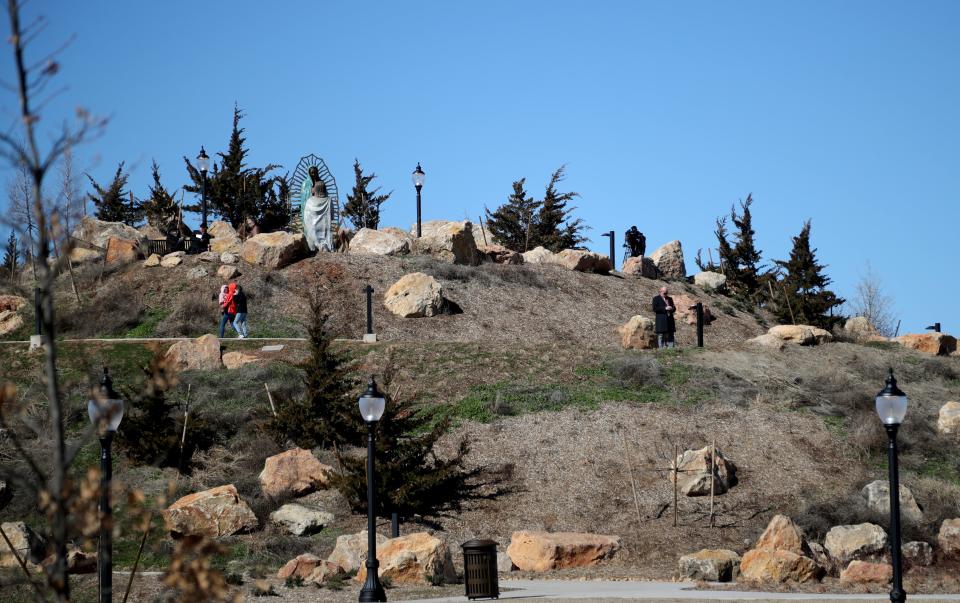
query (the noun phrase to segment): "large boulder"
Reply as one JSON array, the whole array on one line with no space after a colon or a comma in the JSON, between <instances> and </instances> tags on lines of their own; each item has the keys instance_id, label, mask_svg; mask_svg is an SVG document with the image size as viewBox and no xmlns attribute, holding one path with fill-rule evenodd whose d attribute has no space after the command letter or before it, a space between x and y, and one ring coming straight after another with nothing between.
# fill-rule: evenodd
<instances>
[{"instance_id":1,"label":"large boulder","mask_svg":"<svg viewBox=\"0 0 960 603\"><path fill-rule=\"evenodd\" d=\"M953 401L948 401L939 410L937 425L937 430L944 435L960 435L960 403Z\"/></svg>"},{"instance_id":2,"label":"large boulder","mask_svg":"<svg viewBox=\"0 0 960 603\"><path fill-rule=\"evenodd\" d=\"M960 557L960 518L945 519L941 525L938 535L938 542L939 546L945 555L956 557Z\"/></svg>"},{"instance_id":3,"label":"large boulder","mask_svg":"<svg viewBox=\"0 0 960 603\"><path fill-rule=\"evenodd\" d=\"M855 559L862 560L876 560L883 554L887 546L887 536L882 527L871 523L863 523L859 524L835 526L828 531L824 541L824 546L831 557L842 566Z\"/></svg>"},{"instance_id":4,"label":"large boulder","mask_svg":"<svg viewBox=\"0 0 960 603\"><path fill-rule=\"evenodd\" d=\"M510 265L518 265L524 263L523 255L499 245L492 245L478 246L478 253L482 261Z\"/></svg>"},{"instance_id":5,"label":"large boulder","mask_svg":"<svg viewBox=\"0 0 960 603\"><path fill-rule=\"evenodd\" d=\"M0 295L0 312L7 311L17 312L21 309L27 306L28 302L26 298L15 295Z\"/></svg>"},{"instance_id":6,"label":"large boulder","mask_svg":"<svg viewBox=\"0 0 960 603\"><path fill-rule=\"evenodd\" d=\"M167 529L175 536L198 535L213 537L229 536L234 534L252 531L260 525L251 508L240 497L233 483L182 497L164 511L163 516Z\"/></svg>"},{"instance_id":7,"label":"large boulder","mask_svg":"<svg viewBox=\"0 0 960 603\"><path fill-rule=\"evenodd\" d=\"M262 266L271 269L277 269L282 268L296 261L304 256L306 251L306 246L303 234L296 234L280 231L281 232L262 233L249 238L244 243L240 254L243 260L250 264Z\"/></svg>"},{"instance_id":8,"label":"large boulder","mask_svg":"<svg viewBox=\"0 0 960 603\"><path fill-rule=\"evenodd\" d=\"M885 516L889 516L890 510L890 493L889 482L885 480L876 480L864 486L861 491L861 496L865 499L869 507ZM923 519L923 513L912 492L907 486L899 484L899 499L901 516L908 521L914 523L920 523Z\"/></svg>"},{"instance_id":9,"label":"large boulder","mask_svg":"<svg viewBox=\"0 0 960 603\"><path fill-rule=\"evenodd\" d=\"M679 560L679 569L681 579L698 581L723 582L735 581L739 573L741 558L735 551L724 549L703 549L697 552L682 556Z\"/></svg>"},{"instance_id":10,"label":"large boulder","mask_svg":"<svg viewBox=\"0 0 960 603\"><path fill-rule=\"evenodd\" d=\"M368 531L362 531L355 534L337 536L334 549L328 558L330 562L334 563L348 573L358 571L365 564L368 541ZM388 538L378 533L376 535L377 549L381 549L388 540Z\"/></svg>"},{"instance_id":11,"label":"large boulder","mask_svg":"<svg viewBox=\"0 0 960 603\"><path fill-rule=\"evenodd\" d=\"M894 341L905 347L927 354L932 355L948 356L957 350L957 341L955 337L942 333L930 332L932 333L914 334L906 334L896 338Z\"/></svg>"},{"instance_id":12,"label":"large boulder","mask_svg":"<svg viewBox=\"0 0 960 603\"><path fill-rule=\"evenodd\" d=\"M5 336L10 334L21 328L24 323L22 316L14 311L6 310L0 312L0 336Z\"/></svg>"},{"instance_id":13,"label":"large boulder","mask_svg":"<svg viewBox=\"0 0 960 603\"><path fill-rule=\"evenodd\" d=\"M745 580L770 584L779 584L787 582L807 582L817 580L822 573L821 568L810 558L787 550L753 549L744 553L740 566L740 578Z\"/></svg>"},{"instance_id":14,"label":"large boulder","mask_svg":"<svg viewBox=\"0 0 960 603\"><path fill-rule=\"evenodd\" d=\"M229 370L234 370L250 364L256 363L261 361L261 357L242 351L231 351L222 354L222 362L224 367Z\"/></svg>"},{"instance_id":15,"label":"large boulder","mask_svg":"<svg viewBox=\"0 0 960 603\"><path fill-rule=\"evenodd\" d=\"M783 350L787 344L783 340L776 336L769 333L766 333L747 340L748 343L769 349L778 350Z\"/></svg>"},{"instance_id":16,"label":"large boulder","mask_svg":"<svg viewBox=\"0 0 960 603\"><path fill-rule=\"evenodd\" d=\"M388 578L394 585L432 585L431 580L441 579L445 582L451 583L457 579L449 550L443 541L426 532L418 532L391 539L377 548L377 558L380 563L379 574L381 578ZM366 577L366 566L362 565L356 577L357 581L362 583Z\"/></svg>"},{"instance_id":17,"label":"large boulder","mask_svg":"<svg viewBox=\"0 0 960 603\"><path fill-rule=\"evenodd\" d=\"M277 578L283 580L290 578L298 577L305 580L316 568L322 564L328 563L316 555L309 553L304 553L288 561L277 573Z\"/></svg>"},{"instance_id":18,"label":"large boulder","mask_svg":"<svg viewBox=\"0 0 960 603\"><path fill-rule=\"evenodd\" d=\"M263 493L267 496L273 498L284 496L303 496L316 490L326 488L333 473L333 468L320 462L309 449L295 448L269 457L265 460L264 468L260 474L259 479Z\"/></svg>"},{"instance_id":19,"label":"large boulder","mask_svg":"<svg viewBox=\"0 0 960 603\"><path fill-rule=\"evenodd\" d=\"M652 279L656 279L658 275L657 267L649 256L636 256L625 259L621 268L621 273L632 276Z\"/></svg>"},{"instance_id":20,"label":"large boulder","mask_svg":"<svg viewBox=\"0 0 960 603\"><path fill-rule=\"evenodd\" d=\"M133 240L111 237L108 239L105 259L106 263L128 263L140 259L143 255L140 244Z\"/></svg>"},{"instance_id":21,"label":"large boulder","mask_svg":"<svg viewBox=\"0 0 960 603\"><path fill-rule=\"evenodd\" d=\"M286 532L296 536L309 535L320 531L334 521L334 514L314 509L295 503L290 503L282 506L270 514L270 522Z\"/></svg>"},{"instance_id":22,"label":"large boulder","mask_svg":"<svg viewBox=\"0 0 960 603\"><path fill-rule=\"evenodd\" d=\"M650 319L639 315L635 315L626 323L618 328L622 347L626 349L653 349L657 347L657 339L654 322Z\"/></svg>"},{"instance_id":23,"label":"large boulder","mask_svg":"<svg viewBox=\"0 0 960 603\"><path fill-rule=\"evenodd\" d=\"M690 325L696 325L697 320L696 317L695 305L702 300L684 294L681 294L673 296L676 309L675 318ZM708 325L714 321L715 317L709 307L705 303L703 306L703 324Z\"/></svg>"},{"instance_id":24,"label":"large boulder","mask_svg":"<svg viewBox=\"0 0 960 603\"><path fill-rule=\"evenodd\" d=\"M409 253L411 249L412 238L407 234L395 229L385 230L379 230L367 228L360 228L350 241L349 253L360 254L390 256L404 255Z\"/></svg>"},{"instance_id":25,"label":"large boulder","mask_svg":"<svg viewBox=\"0 0 960 603\"><path fill-rule=\"evenodd\" d=\"M180 371L187 370L214 370L222 367L220 341L215 335L207 334L195 340L178 341L169 348L165 355L168 365Z\"/></svg>"},{"instance_id":26,"label":"large boulder","mask_svg":"<svg viewBox=\"0 0 960 603\"><path fill-rule=\"evenodd\" d=\"M218 267L217 274L219 278L225 281L229 281L235 279L241 274L237 266L225 264Z\"/></svg>"},{"instance_id":27,"label":"large boulder","mask_svg":"<svg viewBox=\"0 0 960 603\"><path fill-rule=\"evenodd\" d=\"M730 461L725 459L721 451L717 448L715 458L711 459L711 447L707 446L698 450L686 450L671 463L671 469L676 466L678 471L676 477L681 493L690 497L710 495L711 489L711 480L713 480L713 486L714 494L723 494L737 483L736 472L736 466ZM674 471L670 471L670 480L674 481Z\"/></svg>"},{"instance_id":28,"label":"large boulder","mask_svg":"<svg viewBox=\"0 0 960 603\"><path fill-rule=\"evenodd\" d=\"M207 231L211 238L224 238L237 237L239 236L236 230L228 222L221 220L217 220L210 224Z\"/></svg>"},{"instance_id":29,"label":"large boulder","mask_svg":"<svg viewBox=\"0 0 960 603\"><path fill-rule=\"evenodd\" d=\"M832 334L828 331L818 327L807 325L778 325L768 329L768 334L778 338L783 341L789 343L795 343L801 345L816 345L831 342L833 338Z\"/></svg>"},{"instance_id":30,"label":"large boulder","mask_svg":"<svg viewBox=\"0 0 960 603\"><path fill-rule=\"evenodd\" d=\"M593 566L616 555L621 548L621 538L617 536L582 533L555 533L528 531L517 531L512 534L507 553L514 566L523 571L533 571L538 572L575 567Z\"/></svg>"},{"instance_id":31,"label":"large boulder","mask_svg":"<svg viewBox=\"0 0 960 603\"><path fill-rule=\"evenodd\" d=\"M420 255L429 255L445 261L457 264L476 265L479 261L475 240L473 234L473 227L470 221L455 222L443 221L429 221L422 224L421 237L416 238L416 225L412 226L411 235L413 239L412 253Z\"/></svg>"},{"instance_id":32,"label":"large boulder","mask_svg":"<svg viewBox=\"0 0 960 603\"><path fill-rule=\"evenodd\" d=\"M538 246L532 250L527 251L522 254L524 264L543 264L552 263L552 259L555 254L542 246Z\"/></svg>"},{"instance_id":33,"label":"large boulder","mask_svg":"<svg viewBox=\"0 0 960 603\"><path fill-rule=\"evenodd\" d=\"M649 256L657 268L659 278L666 280L684 280L686 277L686 271L683 253L681 244L679 240L675 240L661 246Z\"/></svg>"},{"instance_id":34,"label":"large boulder","mask_svg":"<svg viewBox=\"0 0 960 603\"><path fill-rule=\"evenodd\" d=\"M164 268L172 268L178 266L183 263L183 259L184 255L183 252L173 252L162 257L159 263L160 266Z\"/></svg>"},{"instance_id":35,"label":"large boulder","mask_svg":"<svg viewBox=\"0 0 960 603\"><path fill-rule=\"evenodd\" d=\"M90 216L85 216L71 234L74 239L106 251L110 238L132 241L138 243L145 243L146 237L134 228L120 222L112 222L102 221Z\"/></svg>"},{"instance_id":36,"label":"large boulder","mask_svg":"<svg viewBox=\"0 0 960 603\"><path fill-rule=\"evenodd\" d=\"M161 258L158 254L154 253L147 257L142 266L149 268L153 267L157 267L161 265Z\"/></svg>"},{"instance_id":37,"label":"large boulder","mask_svg":"<svg viewBox=\"0 0 960 603\"><path fill-rule=\"evenodd\" d=\"M865 316L857 316L849 318L844 324L843 331L845 336L854 341L864 342L877 341L888 341L885 337L881 336L873 324Z\"/></svg>"},{"instance_id":38,"label":"large boulder","mask_svg":"<svg viewBox=\"0 0 960 603\"><path fill-rule=\"evenodd\" d=\"M876 583L885 584L891 581L893 572L891 564L885 563L874 563L857 560L853 560L849 564L840 574L840 583L865 584Z\"/></svg>"},{"instance_id":39,"label":"large boulder","mask_svg":"<svg viewBox=\"0 0 960 603\"><path fill-rule=\"evenodd\" d=\"M499 246L501 245L500 241L495 238L490 231L487 224L474 223L472 230L475 244L478 249L485 246Z\"/></svg>"},{"instance_id":40,"label":"large boulder","mask_svg":"<svg viewBox=\"0 0 960 603\"><path fill-rule=\"evenodd\" d=\"M404 275L388 289L385 295L384 304L393 314L405 318L428 317L440 314L444 311L445 305L442 286L433 277L419 272Z\"/></svg>"},{"instance_id":41,"label":"large boulder","mask_svg":"<svg viewBox=\"0 0 960 603\"><path fill-rule=\"evenodd\" d=\"M612 269L612 265L608 257L592 252L584 250L565 249L549 258L550 262L572 271L586 272L607 273Z\"/></svg>"},{"instance_id":42,"label":"large boulder","mask_svg":"<svg viewBox=\"0 0 960 603\"><path fill-rule=\"evenodd\" d=\"M104 254L94 249L77 245L72 248L69 254L70 262L74 265L86 264L98 261L104 257Z\"/></svg>"},{"instance_id":43,"label":"large boulder","mask_svg":"<svg viewBox=\"0 0 960 603\"><path fill-rule=\"evenodd\" d=\"M712 290L719 291L725 289L726 285L727 277L723 274L711 271L703 271L693 276L694 284L708 291Z\"/></svg>"},{"instance_id":44,"label":"large boulder","mask_svg":"<svg viewBox=\"0 0 960 603\"><path fill-rule=\"evenodd\" d=\"M800 527L788 517L778 514L773 517L755 545L754 549L777 550L789 551L800 555L808 555L811 551Z\"/></svg>"},{"instance_id":45,"label":"large boulder","mask_svg":"<svg viewBox=\"0 0 960 603\"><path fill-rule=\"evenodd\" d=\"M35 532L22 521L5 522L0 525L20 559L24 561L36 564L42 560L46 546L44 538ZM17 567L19 563L10 550L6 542L0 542L0 567Z\"/></svg>"}]
</instances>

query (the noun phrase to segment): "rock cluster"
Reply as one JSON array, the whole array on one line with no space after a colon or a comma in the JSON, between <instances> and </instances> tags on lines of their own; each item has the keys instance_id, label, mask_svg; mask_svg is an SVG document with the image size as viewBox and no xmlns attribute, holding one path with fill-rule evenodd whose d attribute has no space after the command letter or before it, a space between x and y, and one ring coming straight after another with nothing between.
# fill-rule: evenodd
<instances>
[{"instance_id":1,"label":"rock cluster","mask_svg":"<svg viewBox=\"0 0 960 603\"><path fill-rule=\"evenodd\" d=\"M451 554L443 541L426 532L417 532L390 539L377 547L377 558L380 564L379 574L381 578L386 578L396 585L422 585L431 584L431 579L450 583L456 580ZM366 567L362 564L355 579L362 584L366 577Z\"/></svg>"},{"instance_id":2,"label":"rock cluster","mask_svg":"<svg viewBox=\"0 0 960 603\"><path fill-rule=\"evenodd\" d=\"M450 263L469 265L475 265L479 263L479 259L473 232L473 227L470 221L455 222L443 221L429 221L422 223L421 236L416 238L416 224L411 228L412 244L412 253L422 255L429 255Z\"/></svg>"},{"instance_id":3,"label":"rock cluster","mask_svg":"<svg viewBox=\"0 0 960 603\"><path fill-rule=\"evenodd\" d=\"M887 535L883 528L875 524L869 523L860 523L862 524L834 526L828 531L824 541L824 546L832 559L843 565L848 564L851 560L872 561L879 560L887 546Z\"/></svg>"},{"instance_id":4,"label":"rock cluster","mask_svg":"<svg viewBox=\"0 0 960 603\"><path fill-rule=\"evenodd\" d=\"M25 323L19 311L27 305L27 300L22 297L14 295L0 295L0 336L5 336L19 329Z\"/></svg>"},{"instance_id":5,"label":"rock cluster","mask_svg":"<svg viewBox=\"0 0 960 603\"><path fill-rule=\"evenodd\" d=\"M822 574L822 570L810 556L811 552L799 527L786 516L777 515L771 521L757 542L755 548L744 553L740 567L740 574L744 579L764 583L805 582L815 580Z\"/></svg>"},{"instance_id":6,"label":"rock cluster","mask_svg":"<svg viewBox=\"0 0 960 603\"><path fill-rule=\"evenodd\" d=\"M861 495L866 500L868 507L884 516L889 516L890 510L890 491L889 482L885 480L876 480L865 485L861 491ZM920 523L923 519L923 513L912 492L907 486L899 484L899 498L901 517L909 522Z\"/></svg>"},{"instance_id":7,"label":"rock cluster","mask_svg":"<svg viewBox=\"0 0 960 603\"><path fill-rule=\"evenodd\" d=\"M957 342L956 338L948 334L931 332L932 333L914 334L905 334L893 340L906 348L911 349L927 354L937 356L947 356L957 351Z\"/></svg>"},{"instance_id":8,"label":"rock cluster","mask_svg":"<svg viewBox=\"0 0 960 603\"><path fill-rule=\"evenodd\" d=\"M359 254L389 256L405 255L410 253L413 239L410 235L398 229L384 229L378 230L366 228L359 229L351 240L349 251L353 254Z\"/></svg>"},{"instance_id":9,"label":"rock cluster","mask_svg":"<svg viewBox=\"0 0 960 603\"><path fill-rule=\"evenodd\" d=\"M249 238L244 242L240 254L244 261L249 264L262 266L269 269L280 269L302 258L306 252L306 246L303 234L296 234L280 231L281 232L262 233Z\"/></svg>"},{"instance_id":10,"label":"rock cluster","mask_svg":"<svg viewBox=\"0 0 960 603\"><path fill-rule=\"evenodd\" d=\"M781 349L788 343L806 346L823 344L833 341L833 335L828 331L818 327L807 325L778 325L769 329L767 333L751 339L748 342L770 348Z\"/></svg>"},{"instance_id":11,"label":"rock cluster","mask_svg":"<svg viewBox=\"0 0 960 603\"><path fill-rule=\"evenodd\" d=\"M844 324L843 330L846 337L857 342L887 341L887 338L881 336L869 319L863 316L856 316L847 320Z\"/></svg>"},{"instance_id":12,"label":"rock cluster","mask_svg":"<svg viewBox=\"0 0 960 603\"><path fill-rule=\"evenodd\" d=\"M679 569L681 578L688 580L718 582L727 582L736 581L739 573L741 558L736 552L725 549L703 549L697 552L682 556L679 560Z\"/></svg>"},{"instance_id":13,"label":"rock cluster","mask_svg":"<svg viewBox=\"0 0 960 603\"><path fill-rule=\"evenodd\" d=\"M634 256L626 259L623 263L621 269L621 273L625 275L654 279L658 278L658 273L657 266L649 256Z\"/></svg>"}]
</instances>

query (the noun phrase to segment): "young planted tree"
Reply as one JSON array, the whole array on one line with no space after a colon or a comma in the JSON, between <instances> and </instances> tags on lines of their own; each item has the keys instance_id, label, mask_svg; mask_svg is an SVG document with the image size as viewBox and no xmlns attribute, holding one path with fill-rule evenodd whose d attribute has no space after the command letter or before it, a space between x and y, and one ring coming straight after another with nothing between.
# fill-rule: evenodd
<instances>
[{"instance_id":1,"label":"young planted tree","mask_svg":"<svg viewBox=\"0 0 960 603\"><path fill-rule=\"evenodd\" d=\"M501 243L504 247L517 252L525 252L532 248L531 242L537 231L537 222L541 202L535 200L527 194L524 188L525 177L513 183L513 192L505 203L492 212L486 209L487 226L493 238Z\"/></svg>"},{"instance_id":2,"label":"young planted tree","mask_svg":"<svg viewBox=\"0 0 960 603\"><path fill-rule=\"evenodd\" d=\"M585 228L582 219L572 219L571 214L575 208L567 205L580 194L575 192L559 192L556 187L563 181L565 174L565 166L561 166L552 174L549 182L546 187L544 197L540 203L538 215L533 228L533 233L529 247L542 246L555 253L563 250L577 247L587 239L581 235Z\"/></svg>"},{"instance_id":3,"label":"young planted tree","mask_svg":"<svg viewBox=\"0 0 960 603\"><path fill-rule=\"evenodd\" d=\"M865 271L856 285L854 297L849 304L852 315L865 317L877 330L880 334L886 337L892 337L895 332L894 300L884 289L882 277L873 270L872 266L868 263Z\"/></svg>"},{"instance_id":4,"label":"young planted tree","mask_svg":"<svg viewBox=\"0 0 960 603\"><path fill-rule=\"evenodd\" d=\"M342 211L343 215L352 223L355 229L366 228L377 229L380 221L380 206L387 201L392 193L379 194L380 188L378 187L372 190L367 190L376 175L373 173L365 175L358 160L356 158L354 163L355 181L351 194L348 195Z\"/></svg>"},{"instance_id":5,"label":"young planted tree","mask_svg":"<svg viewBox=\"0 0 960 603\"><path fill-rule=\"evenodd\" d=\"M11 231L8 238L4 251L2 268L4 277L11 282L15 282L19 271L20 257L19 242L15 232Z\"/></svg>"},{"instance_id":6,"label":"young planted tree","mask_svg":"<svg viewBox=\"0 0 960 603\"><path fill-rule=\"evenodd\" d=\"M779 299L774 311L779 321L818 326L829 330L842 320L842 316L833 314L833 308L840 306L846 301L827 288L832 281L824 272L826 266L819 263L816 258L816 249L810 246L811 221L807 220L798 236L793 237L793 246L788 260L776 260L775 264L783 271L779 284L783 298Z\"/></svg>"},{"instance_id":7,"label":"young planted tree","mask_svg":"<svg viewBox=\"0 0 960 603\"><path fill-rule=\"evenodd\" d=\"M159 167L155 159L151 166L151 172L153 183L149 189L149 196L141 205L143 213L148 223L164 232L178 219L179 209L174 198L162 184Z\"/></svg>"},{"instance_id":8,"label":"young planted tree","mask_svg":"<svg viewBox=\"0 0 960 603\"><path fill-rule=\"evenodd\" d=\"M134 226L142 219L142 211L138 202L131 197L126 189L129 175L124 172L124 162L120 161L111 182L105 186L101 186L88 174L87 176L93 188L94 193L88 193L88 199L93 202L96 212L96 217L100 220L111 222L120 222Z\"/></svg>"}]
</instances>

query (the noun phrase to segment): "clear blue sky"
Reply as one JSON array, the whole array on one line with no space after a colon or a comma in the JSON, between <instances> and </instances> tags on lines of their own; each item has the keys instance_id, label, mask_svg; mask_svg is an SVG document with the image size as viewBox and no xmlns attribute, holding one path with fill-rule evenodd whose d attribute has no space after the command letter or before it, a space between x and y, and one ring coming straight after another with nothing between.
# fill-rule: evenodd
<instances>
[{"instance_id":1,"label":"clear blue sky","mask_svg":"<svg viewBox=\"0 0 960 603\"><path fill-rule=\"evenodd\" d=\"M30 3L29 13L44 12L51 22L34 53L76 33L76 42L63 54L60 80L70 87L46 112L48 125L79 104L113 118L104 137L83 149L80 162L97 180L107 180L121 159L131 167L133 192L145 196L151 158L157 159L170 189L186 182L182 157L225 148L234 101L244 110L252 164L276 162L291 170L301 156L313 152L327 160L343 192L350 187L355 156L393 196L385 207L384 224L408 226L416 219L410 173L419 160L427 174L424 196L425 219L476 219L485 205L493 208L507 197L513 180L526 176L531 192L539 195L552 169L567 163L569 188L582 193L577 214L591 226L592 249L607 250L601 232L636 225L647 235L649 248L680 238L692 271L695 250L713 245L714 218L752 191L759 245L766 259L785 257L805 218L813 219L813 241L840 294L848 295L869 260L896 299L904 331L917 331L936 319L955 332L960 328L953 316L960 293L956 270L960 142L960 2L809 1L551 2L138 2ZM10 81L12 60L7 55L0 74ZM7 95L3 108L14 110L14 99Z\"/></svg>"}]
</instances>

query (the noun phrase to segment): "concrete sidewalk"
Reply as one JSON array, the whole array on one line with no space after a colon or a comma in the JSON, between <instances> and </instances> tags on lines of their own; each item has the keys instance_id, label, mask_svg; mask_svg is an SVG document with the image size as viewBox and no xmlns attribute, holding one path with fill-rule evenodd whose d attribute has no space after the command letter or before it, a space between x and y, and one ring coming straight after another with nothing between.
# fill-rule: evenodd
<instances>
[{"instance_id":1,"label":"concrete sidewalk","mask_svg":"<svg viewBox=\"0 0 960 603\"><path fill-rule=\"evenodd\" d=\"M575 599L585 602L617 600L659 601L664 602L674 601L688 603L699 601L743 601L753 603L812 600L827 602L889 601L889 594L855 594L785 593L697 590L693 590L695 584L678 582L524 580L505 580L500 582L501 593L500 600L516 600L535 599L539 602ZM911 595L907 599L930 602L960 602L960 594L936 595ZM420 600L420 603L467 602L466 596Z\"/></svg>"}]
</instances>

